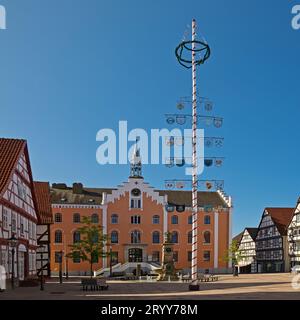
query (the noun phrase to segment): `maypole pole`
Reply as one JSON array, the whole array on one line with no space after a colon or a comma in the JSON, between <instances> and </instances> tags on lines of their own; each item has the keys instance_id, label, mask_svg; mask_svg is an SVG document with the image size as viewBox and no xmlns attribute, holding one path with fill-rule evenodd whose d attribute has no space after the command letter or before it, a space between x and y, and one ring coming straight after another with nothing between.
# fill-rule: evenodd
<instances>
[{"instance_id":1,"label":"maypole pole","mask_svg":"<svg viewBox=\"0 0 300 320\"><path fill-rule=\"evenodd\" d=\"M196 42L195 44L196 36L196 22L194 18L192 21L192 253L191 270L192 286L198 285L197 284L197 234L198 199L197 164L197 93L196 70Z\"/></svg>"}]
</instances>

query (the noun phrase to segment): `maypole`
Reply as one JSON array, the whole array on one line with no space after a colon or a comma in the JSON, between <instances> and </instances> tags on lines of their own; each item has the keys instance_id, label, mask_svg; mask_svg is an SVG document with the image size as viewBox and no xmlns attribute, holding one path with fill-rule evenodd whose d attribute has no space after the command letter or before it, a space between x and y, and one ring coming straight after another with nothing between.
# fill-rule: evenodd
<instances>
[{"instance_id":1,"label":"maypole","mask_svg":"<svg viewBox=\"0 0 300 320\"><path fill-rule=\"evenodd\" d=\"M169 125L177 124L181 125L185 125L190 118L192 125L192 137L171 137L166 140L166 144L170 146L174 145L174 141L179 141L180 145L187 143L189 144L189 138L191 138L192 150L192 158L190 163L192 164L192 180L179 179L166 180L165 185L167 189L182 189L187 188L192 189L191 195L192 201L192 233L191 282L189 286L189 290L199 290L198 277L197 273L199 264L198 261L198 189L203 188L208 191L216 190L222 192L224 184L224 180L199 180L198 177L200 170L198 170L198 162L200 158L205 167L220 167L223 163L223 158L215 157L204 157L204 154L197 155L198 145L200 143L209 148L214 147L222 147L224 138L204 136L198 138L197 133L197 123L201 122L208 126L213 124L215 128L220 128L223 123L223 118L204 114L197 115L197 102L203 112L210 113L213 107L213 103L205 97L200 97L197 92L197 77L196 79L197 66L203 64L210 56L210 49L207 43L203 40L196 39L196 22L194 18L192 21L192 36L191 40L184 40L176 47L175 52L178 62L187 69L192 69L192 97L182 97L176 107L180 110L184 110L185 104L192 105L192 114L166 114L166 120ZM188 157L184 154L182 159L173 157L166 159L166 166L170 168L175 165L181 167L187 163ZM175 204L177 212L182 212L186 209L177 209L181 206L173 203L167 203L166 208L167 212L172 212ZM212 208L211 204L204 205L203 210L218 210L218 208ZM191 53L191 56L185 57L186 53Z\"/></svg>"},{"instance_id":2,"label":"maypole","mask_svg":"<svg viewBox=\"0 0 300 320\"><path fill-rule=\"evenodd\" d=\"M197 168L197 93L196 70L196 42L195 44L196 37L196 22L193 18L192 25L192 252L191 271L192 285L197 285L197 228L198 196Z\"/></svg>"}]
</instances>

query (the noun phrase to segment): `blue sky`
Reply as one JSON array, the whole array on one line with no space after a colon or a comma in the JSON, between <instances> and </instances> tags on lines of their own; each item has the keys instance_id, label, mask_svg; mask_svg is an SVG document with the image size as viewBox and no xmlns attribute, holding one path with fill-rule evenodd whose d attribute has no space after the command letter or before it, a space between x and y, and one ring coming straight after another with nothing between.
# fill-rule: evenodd
<instances>
[{"instance_id":1,"label":"blue sky","mask_svg":"<svg viewBox=\"0 0 300 320\"><path fill-rule=\"evenodd\" d=\"M191 74L177 64L173 50L181 40L184 32L193 17L197 19L199 31L204 35L212 50L212 56L199 72L199 93L212 99L215 104L214 113L224 117L224 127L214 134L225 137L225 146L218 155L226 157L226 162L222 169L206 174L212 178L225 179L225 191L234 198L234 233L238 232L246 226L256 226L265 206L294 206L299 195L299 141L300 135L299 80L300 32L291 28L291 8L298 1L260 0L145 1L57 0L0 0L7 10L7 31L0 30L0 103L1 117L0 136L24 138L28 140L35 179L70 183L80 181L89 186L113 187L126 180L129 172L128 166L101 166L96 163L95 154L99 143L95 139L97 131L102 128L117 128L119 120L127 120L129 128L143 128L147 130L166 127L164 113L175 112L177 97L191 95ZM161 166L144 166L144 177L153 187L164 188L164 179L184 176L183 169L176 172Z\"/></svg>"}]
</instances>

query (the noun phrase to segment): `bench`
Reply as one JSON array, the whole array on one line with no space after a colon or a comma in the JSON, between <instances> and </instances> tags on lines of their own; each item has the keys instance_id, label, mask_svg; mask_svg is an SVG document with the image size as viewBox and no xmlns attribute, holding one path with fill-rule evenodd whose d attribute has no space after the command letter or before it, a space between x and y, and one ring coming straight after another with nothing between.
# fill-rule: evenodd
<instances>
[{"instance_id":1,"label":"bench","mask_svg":"<svg viewBox=\"0 0 300 320\"><path fill-rule=\"evenodd\" d=\"M205 274L201 274L199 275L198 276L198 280L202 282L206 282L213 281L211 282L215 281L218 281L219 278L217 278L219 277L212 274L210 275Z\"/></svg>"},{"instance_id":2,"label":"bench","mask_svg":"<svg viewBox=\"0 0 300 320\"><path fill-rule=\"evenodd\" d=\"M107 285L105 280L97 279L82 279L81 282L81 284L83 291L88 291L88 290L92 291L107 290L109 286Z\"/></svg>"}]
</instances>

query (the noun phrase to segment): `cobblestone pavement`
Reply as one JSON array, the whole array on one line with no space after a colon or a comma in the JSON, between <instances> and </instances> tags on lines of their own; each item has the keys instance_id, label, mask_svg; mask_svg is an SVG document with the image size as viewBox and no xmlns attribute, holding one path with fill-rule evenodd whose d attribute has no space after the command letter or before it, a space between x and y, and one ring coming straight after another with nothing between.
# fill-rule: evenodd
<instances>
[{"instance_id":1,"label":"cobblestone pavement","mask_svg":"<svg viewBox=\"0 0 300 320\"><path fill-rule=\"evenodd\" d=\"M91 299L95 300L102 299L137 299L141 300L146 299L174 299L178 300L185 299L193 300L222 299L287 299L300 300L300 278L299 281L299 289L292 288L292 280L294 275L280 273L282 274L260 274L240 275L238 278L231 275L221 275L218 282L201 283L200 287L200 291L194 292L188 291L188 283L170 282L151 282L129 281L108 281L109 287L108 291L82 291L80 287L80 279L76 278L70 279L62 284L58 283L57 279L50 279L45 285L45 290L41 292L39 287L23 288L17 288L13 291L9 289L4 292L0 293L0 300L7 299L14 299L23 300L27 299L34 300L56 300L79 299Z\"/></svg>"}]
</instances>

